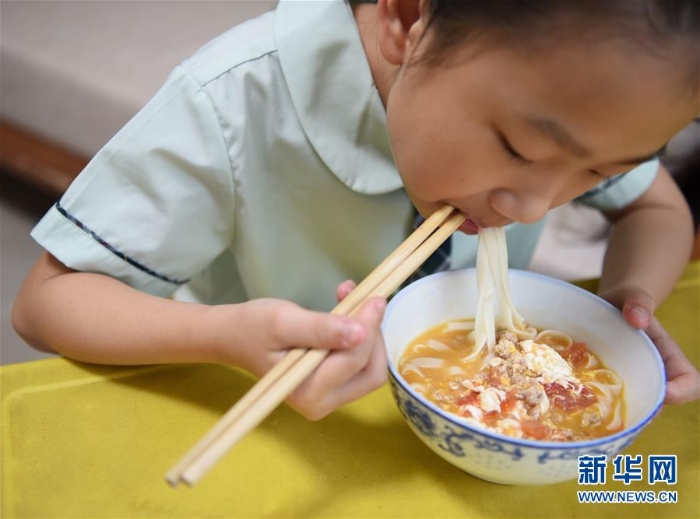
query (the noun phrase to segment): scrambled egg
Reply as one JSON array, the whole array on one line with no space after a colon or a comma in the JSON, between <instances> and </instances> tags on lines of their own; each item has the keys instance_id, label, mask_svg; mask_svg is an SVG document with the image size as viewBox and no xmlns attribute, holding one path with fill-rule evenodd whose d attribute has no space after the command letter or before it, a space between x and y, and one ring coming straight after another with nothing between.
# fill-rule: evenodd
<instances>
[{"instance_id":1,"label":"scrambled egg","mask_svg":"<svg viewBox=\"0 0 700 519\"><path fill-rule=\"evenodd\" d=\"M545 388L555 384L574 394L579 393L583 388L582 382L576 377L570 364L550 346L529 340L518 341L514 334L507 332L501 335L494 351L494 356L475 378L461 382L464 387L475 393L475 397L462 405L459 412L470 422L486 428L487 413L498 414L499 418L495 421L489 420L488 427L501 433L517 437L523 437L522 420L539 420L550 408L550 399ZM515 396L506 407L508 392Z\"/></svg>"}]
</instances>

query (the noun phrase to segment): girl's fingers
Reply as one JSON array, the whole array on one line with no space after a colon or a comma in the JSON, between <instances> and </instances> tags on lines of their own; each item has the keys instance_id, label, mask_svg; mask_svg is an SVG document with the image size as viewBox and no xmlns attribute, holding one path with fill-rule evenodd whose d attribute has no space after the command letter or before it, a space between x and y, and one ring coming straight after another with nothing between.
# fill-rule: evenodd
<instances>
[{"instance_id":1,"label":"girl's fingers","mask_svg":"<svg viewBox=\"0 0 700 519\"><path fill-rule=\"evenodd\" d=\"M663 359L666 360L666 356L671 354L678 349L672 338L655 317L650 320L650 324L646 331L646 333L649 337L656 345Z\"/></svg>"},{"instance_id":2,"label":"girl's fingers","mask_svg":"<svg viewBox=\"0 0 700 519\"><path fill-rule=\"evenodd\" d=\"M290 397L290 404L309 419L317 419L323 417L341 404L334 405L341 400L336 395L337 390L351 380L358 376L373 363L372 359L377 353L373 351L378 348L383 352L383 344L379 327L382 319L386 301L381 298L374 298L365 303L356 317L366 326L368 333L366 340L355 348L332 352L314 372ZM379 368L372 367L371 374L365 378L379 378L376 372ZM358 397L365 393L358 393L358 389L354 394ZM366 387L371 386L368 381Z\"/></svg>"},{"instance_id":3,"label":"girl's fingers","mask_svg":"<svg viewBox=\"0 0 700 519\"><path fill-rule=\"evenodd\" d=\"M600 294L605 299L615 306L621 309L625 320L632 326L636 328L646 330L650 323L655 309L655 304L652 298L643 289L636 287L630 287L627 286Z\"/></svg>"},{"instance_id":4,"label":"girl's fingers","mask_svg":"<svg viewBox=\"0 0 700 519\"><path fill-rule=\"evenodd\" d=\"M356 283L351 280L347 280L337 286L336 293L336 297L338 302L340 302L356 287Z\"/></svg>"},{"instance_id":5,"label":"girl's fingers","mask_svg":"<svg viewBox=\"0 0 700 519\"><path fill-rule=\"evenodd\" d=\"M319 386L329 381L320 382L318 378L312 382L308 380L290 397L289 402L300 414L310 420L316 420L321 419L340 407L357 399L380 387L387 381L387 366L385 350L383 342L379 341L372 348L368 362L362 370L340 386L330 389L324 389ZM324 391L321 398L318 397L318 390ZM321 368L328 374L329 370L325 367ZM311 376L316 376L318 372Z\"/></svg>"},{"instance_id":6,"label":"girl's fingers","mask_svg":"<svg viewBox=\"0 0 700 519\"><path fill-rule=\"evenodd\" d=\"M387 366L386 353L383 341L377 341L374 346L368 363L360 373L338 388L331 393L326 401L328 409L332 411L369 393L384 385L387 379Z\"/></svg>"},{"instance_id":7,"label":"girl's fingers","mask_svg":"<svg viewBox=\"0 0 700 519\"><path fill-rule=\"evenodd\" d=\"M665 403L670 404L678 404L688 402L700 398L700 374L697 369L684 354L676 342L666 331L656 318L652 317L650 324L646 332L659 351L665 366L668 382Z\"/></svg>"},{"instance_id":8,"label":"girl's fingers","mask_svg":"<svg viewBox=\"0 0 700 519\"><path fill-rule=\"evenodd\" d=\"M635 287L624 287L600 295L622 310L624 318L631 326L645 331L657 348L663 360L666 372L667 384L665 403L670 404L678 404L687 402L700 398L700 374L697 369L684 354L676 342L661 325L654 315L655 304L649 295L642 289Z\"/></svg>"},{"instance_id":9,"label":"girl's fingers","mask_svg":"<svg viewBox=\"0 0 700 519\"><path fill-rule=\"evenodd\" d=\"M334 352L327 358L323 366L324 370L319 370L320 382L324 389L332 389L340 386L350 380L368 364L375 343L381 339L380 328L386 301L381 298L373 298L364 304L357 316L367 327L369 333L363 343L355 348Z\"/></svg>"},{"instance_id":10,"label":"girl's fingers","mask_svg":"<svg viewBox=\"0 0 700 519\"><path fill-rule=\"evenodd\" d=\"M280 350L291 347L300 348L329 349L342 349L351 348L363 342L367 335L366 326L358 319L353 317L334 315L322 312L316 312L303 309L295 305L291 305L278 311L270 324L270 330L276 343L280 345Z\"/></svg>"},{"instance_id":11,"label":"girl's fingers","mask_svg":"<svg viewBox=\"0 0 700 519\"><path fill-rule=\"evenodd\" d=\"M667 404L681 404L693 401L700 398L700 373L691 366L692 371L686 372L679 375L672 380L668 381L665 402Z\"/></svg>"},{"instance_id":12,"label":"girl's fingers","mask_svg":"<svg viewBox=\"0 0 700 519\"><path fill-rule=\"evenodd\" d=\"M654 309L654 304L650 297L644 291L642 294L638 294L626 299L622 310L625 320L632 326L636 328L646 330L650 324Z\"/></svg>"}]
</instances>

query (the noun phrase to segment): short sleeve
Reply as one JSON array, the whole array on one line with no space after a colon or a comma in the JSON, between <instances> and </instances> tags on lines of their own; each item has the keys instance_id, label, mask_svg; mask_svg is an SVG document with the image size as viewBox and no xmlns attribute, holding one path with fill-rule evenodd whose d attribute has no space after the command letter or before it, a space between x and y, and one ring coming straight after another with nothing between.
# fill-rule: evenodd
<instances>
[{"instance_id":1,"label":"short sleeve","mask_svg":"<svg viewBox=\"0 0 700 519\"><path fill-rule=\"evenodd\" d=\"M653 160L645 163L624 174L613 177L580 196L576 200L590 206L605 211L617 210L629 205L647 191L656 177L660 165L658 160Z\"/></svg>"},{"instance_id":2,"label":"short sleeve","mask_svg":"<svg viewBox=\"0 0 700 519\"><path fill-rule=\"evenodd\" d=\"M206 91L182 68L177 68L171 75L161 90L95 157L32 231L32 237L66 266L76 270L102 273L118 279L142 291L161 296L168 296L193 276L207 267L231 242L233 233L234 195L231 162L216 112Z\"/></svg>"}]
</instances>

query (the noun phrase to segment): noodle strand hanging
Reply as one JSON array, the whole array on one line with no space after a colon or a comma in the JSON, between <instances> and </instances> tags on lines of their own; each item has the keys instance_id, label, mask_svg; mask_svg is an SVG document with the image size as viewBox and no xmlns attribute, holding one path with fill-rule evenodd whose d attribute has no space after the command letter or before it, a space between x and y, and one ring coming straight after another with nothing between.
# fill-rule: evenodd
<instances>
[{"instance_id":1,"label":"noodle strand hanging","mask_svg":"<svg viewBox=\"0 0 700 519\"><path fill-rule=\"evenodd\" d=\"M496 328L512 331L522 338L534 338L535 330L526 326L525 322L514 307L510 293L508 278L508 257L505 234L505 230L501 228L483 228L479 230L476 268L477 272L477 286L479 294L474 335L476 347L473 355L479 354L485 345L491 353L496 343Z\"/></svg>"}]
</instances>

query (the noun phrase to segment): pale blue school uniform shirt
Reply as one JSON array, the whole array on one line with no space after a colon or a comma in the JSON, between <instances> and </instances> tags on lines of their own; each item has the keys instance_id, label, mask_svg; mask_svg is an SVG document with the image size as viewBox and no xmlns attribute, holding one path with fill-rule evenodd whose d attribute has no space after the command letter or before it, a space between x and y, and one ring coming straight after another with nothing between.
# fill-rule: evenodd
<instances>
[{"instance_id":1,"label":"pale blue school uniform shirt","mask_svg":"<svg viewBox=\"0 0 700 519\"><path fill-rule=\"evenodd\" d=\"M282 0L277 9L232 29L209 43L174 71L154 98L99 152L32 232L34 239L69 268L106 274L147 293L212 304L239 302L263 296L292 300L308 308L328 310L335 304L335 287L345 279L361 280L409 234L413 211L394 163L387 133L385 112L370 71L351 10L343 0L313 1ZM613 185L588 195L586 202L604 209L619 208L631 202L647 189L657 172L654 162L624 176ZM531 225L512 225L507 229L511 267L526 268L542 223ZM453 244L454 268L472 265L475 257L475 238L457 233Z\"/></svg>"}]
</instances>

